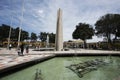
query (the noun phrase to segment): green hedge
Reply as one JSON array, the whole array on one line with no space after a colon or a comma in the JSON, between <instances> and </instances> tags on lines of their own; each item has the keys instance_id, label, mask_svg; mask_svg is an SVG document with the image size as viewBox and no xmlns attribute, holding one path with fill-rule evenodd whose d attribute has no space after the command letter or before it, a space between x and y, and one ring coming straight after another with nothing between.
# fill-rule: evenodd
<instances>
[{"instance_id":1,"label":"green hedge","mask_svg":"<svg viewBox=\"0 0 120 80\"><path fill-rule=\"evenodd\" d=\"M113 45L115 49L119 49L120 51L120 43L114 43Z\"/></svg>"},{"instance_id":2,"label":"green hedge","mask_svg":"<svg viewBox=\"0 0 120 80\"><path fill-rule=\"evenodd\" d=\"M107 43L102 43L100 44L100 48L101 48L105 50L111 49L112 50L117 50L115 49L120 50L120 43L114 43L111 45Z\"/></svg>"}]
</instances>

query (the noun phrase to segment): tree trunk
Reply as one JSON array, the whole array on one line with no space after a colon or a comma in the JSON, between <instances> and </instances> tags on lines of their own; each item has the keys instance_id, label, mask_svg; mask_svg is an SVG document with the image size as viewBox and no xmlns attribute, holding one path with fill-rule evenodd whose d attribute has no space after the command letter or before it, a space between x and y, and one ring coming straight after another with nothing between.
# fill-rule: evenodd
<instances>
[{"instance_id":1,"label":"tree trunk","mask_svg":"<svg viewBox=\"0 0 120 80\"><path fill-rule=\"evenodd\" d=\"M115 37L113 41L114 41L114 44L116 42L117 38L117 34L115 34Z\"/></svg>"},{"instance_id":2,"label":"tree trunk","mask_svg":"<svg viewBox=\"0 0 120 80\"><path fill-rule=\"evenodd\" d=\"M84 40L84 47L86 50L87 47L86 40Z\"/></svg>"},{"instance_id":3,"label":"tree trunk","mask_svg":"<svg viewBox=\"0 0 120 80\"><path fill-rule=\"evenodd\" d=\"M111 49L112 47L111 35L109 33L108 35L108 49Z\"/></svg>"}]
</instances>

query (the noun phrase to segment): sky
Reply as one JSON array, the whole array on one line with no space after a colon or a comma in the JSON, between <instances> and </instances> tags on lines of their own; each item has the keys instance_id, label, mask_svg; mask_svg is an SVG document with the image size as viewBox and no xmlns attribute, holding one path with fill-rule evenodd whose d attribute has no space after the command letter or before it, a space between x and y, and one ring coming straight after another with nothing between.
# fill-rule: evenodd
<instances>
[{"instance_id":1,"label":"sky","mask_svg":"<svg viewBox=\"0 0 120 80\"><path fill-rule=\"evenodd\" d=\"M108 13L115 13L119 14L120 12L120 0L0 0L0 25L5 24L13 26L15 28L21 26L22 29L27 31L29 32L33 32L37 34L38 34L41 32L57 33L56 32L57 13L57 11L60 7L61 8L63 13L62 12L63 30L63 40L65 41L72 40L72 34L75 29L75 26L79 24L77 23L87 23L93 26L94 29L95 27L94 25L96 21L100 19L101 16L103 16ZM90 42L96 42L104 40L102 39L104 38L99 38L95 36L92 37L94 38L87 41ZM23 18L22 16L23 14Z\"/></svg>"}]
</instances>

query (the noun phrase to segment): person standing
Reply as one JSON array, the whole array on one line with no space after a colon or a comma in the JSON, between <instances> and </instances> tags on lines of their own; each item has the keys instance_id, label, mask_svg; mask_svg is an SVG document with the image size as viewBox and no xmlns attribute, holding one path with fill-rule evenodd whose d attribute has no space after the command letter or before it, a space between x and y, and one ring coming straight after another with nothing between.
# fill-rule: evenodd
<instances>
[{"instance_id":1,"label":"person standing","mask_svg":"<svg viewBox=\"0 0 120 80\"><path fill-rule=\"evenodd\" d=\"M12 46L10 43L9 48L10 51L12 47Z\"/></svg>"},{"instance_id":2,"label":"person standing","mask_svg":"<svg viewBox=\"0 0 120 80\"><path fill-rule=\"evenodd\" d=\"M20 47L21 51L21 55L23 55L24 49L24 44L22 43Z\"/></svg>"},{"instance_id":3,"label":"person standing","mask_svg":"<svg viewBox=\"0 0 120 80\"><path fill-rule=\"evenodd\" d=\"M26 53L29 53L29 45L26 45Z\"/></svg>"}]
</instances>

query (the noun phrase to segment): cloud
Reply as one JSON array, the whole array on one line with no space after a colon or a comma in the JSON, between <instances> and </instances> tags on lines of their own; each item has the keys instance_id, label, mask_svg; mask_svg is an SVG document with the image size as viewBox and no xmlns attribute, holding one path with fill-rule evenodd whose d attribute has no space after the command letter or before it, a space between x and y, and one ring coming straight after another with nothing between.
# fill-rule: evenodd
<instances>
[{"instance_id":1,"label":"cloud","mask_svg":"<svg viewBox=\"0 0 120 80\"><path fill-rule=\"evenodd\" d=\"M24 3L24 14L22 24L22 28L28 31L37 33L44 32L56 32L57 12L57 11L60 7L61 8L63 12L62 19L63 17L63 21L64 41L71 39L72 39L72 32L74 31L75 27L78 23L83 22L90 23L88 24L94 25L97 20L102 16L108 13L120 13L120 4L119 6L120 0L115 0L111 1L107 0L25 0ZM11 13L11 11L14 18L13 21L13 25L15 26L19 26L21 17L22 9L22 4L23 0L13 0L10 2L11 0L1 0L0 5L0 24L5 23L10 24L11 18L10 20ZM94 39L90 41L94 41L101 40L96 38L98 37L93 37ZM13 3L12 5L10 4Z\"/></svg>"},{"instance_id":2,"label":"cloud","mask_svg":"<svg viewBox=\"0 0 120 80\"><path fill-rule=\"evenodd\" d=\"M116 9L118 9L120 7L118 3L119 1L118 0L114 1L111 2L107 0L105 1L106 0L102 1L104 0L99 1L95 0L83 0L85 1L81 0L59 0L61 1L55 0L51 0L50 4L49 2L50 13L52 13L48 15L46 20L48 23L48 24L54 23L51 25L53 25L54 26L53 24L55 24L55 20L57 20L53 17L56 17L56 12L59 7L63 10L63 22L64 36L64 40L72 39L72 33L75 28L76 25L80 22L84 22L94 25L95 23L100 17L101 16L105 15L107 13L117 13ZM95 38L93 41L97 38L96 37L92 37Z\"/></svg>"}]
</instances>

